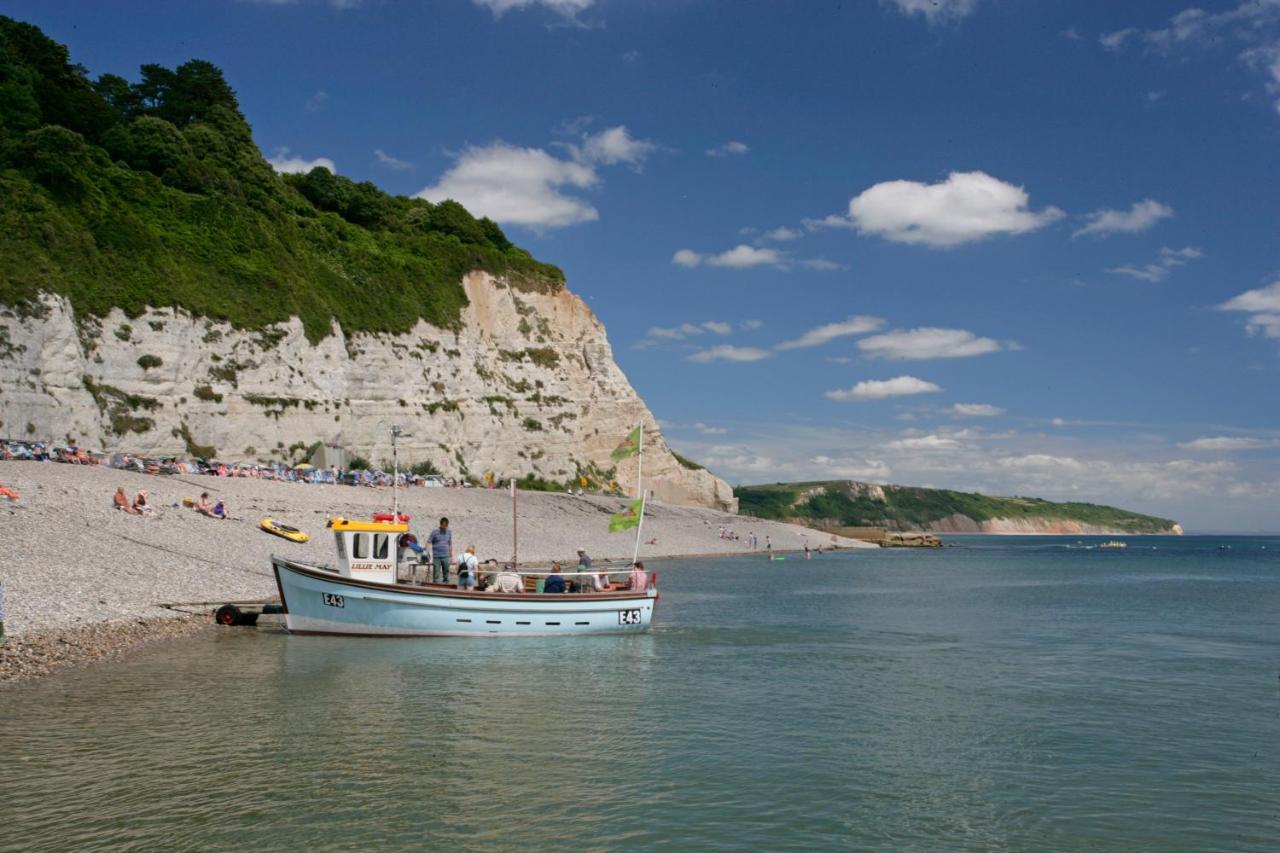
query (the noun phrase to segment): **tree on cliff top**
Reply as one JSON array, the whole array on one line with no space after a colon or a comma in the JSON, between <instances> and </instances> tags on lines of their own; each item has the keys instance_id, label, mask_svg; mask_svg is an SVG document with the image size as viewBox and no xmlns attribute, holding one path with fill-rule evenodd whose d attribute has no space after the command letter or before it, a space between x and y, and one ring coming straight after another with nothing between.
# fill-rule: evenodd
<instances>
[{"instance_id":1,"label":"tree on cliff top","mask_svg":"<svg viewBox=\"0 0 1280 853\"><path fill-rule=\"evenodd\" d=\"M455 324L466 301L460 279L476 268L560 288L563 274L512 245L495 222L472 217L461 205L388 195L369 182L355 182L320 168L306 175L277 175L256 147L233 90L218 67L196 58L174 68L143 64L137 83L109 73L91 82L84 67L72 64L68 51L32 26L0 15L0 305L30 302L42 291L66 295L78 312L100 316L116 306L133 315L148 307L172 306L253 329L299 315L313 341L328 334L335 318L347 332L406 332L421 318L441 327Z\"/></svg>"}]
</instances>

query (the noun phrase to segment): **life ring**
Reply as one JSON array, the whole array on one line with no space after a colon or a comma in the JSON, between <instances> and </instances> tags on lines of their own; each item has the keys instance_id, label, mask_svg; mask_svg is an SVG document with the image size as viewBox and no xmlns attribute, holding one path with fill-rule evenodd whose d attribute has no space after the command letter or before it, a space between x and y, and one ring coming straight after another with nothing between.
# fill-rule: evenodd
<instances>
[{"instance_id":1,"label":"life ring","mask_svg":"<svg viewBox=\"0 0 1280 853\"><path fill-rule=\"evenodd\" d=\"M379 513L373 515L373 522L393 523L397 520L397 516L390 513ZM398 514L398 520L402 523L408 523L410 520L410 516L403 514Z\"/></svg>"}]
</instances>

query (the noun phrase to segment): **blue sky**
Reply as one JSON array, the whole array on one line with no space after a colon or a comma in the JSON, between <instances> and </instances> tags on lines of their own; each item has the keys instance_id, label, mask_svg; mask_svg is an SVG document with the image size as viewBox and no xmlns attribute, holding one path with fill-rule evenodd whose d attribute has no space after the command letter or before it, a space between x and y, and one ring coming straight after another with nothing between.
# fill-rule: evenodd
<instances>
[{"instance_id":1,"label":"blue sky","mask_svg":"<svg viewBox=\"0 0 1280 853\"><path fill-rule=\"evenodd\" d=\"M224 68L263 149L283 170L320 162L396 193L455 198L501 222L514 240L559 266L606 324L619 362L661 421L669 443L736 483L843 477L1113 503L1179 518L1190 530L1278 530L1280 520L1280 0L1129 3L1039 0L901 0L793 3L716 0L332 0L109 3L0 1L1 12L38 24L91 70L136 78L138 64L205 58Z\"/></svg>"}]
</instances>

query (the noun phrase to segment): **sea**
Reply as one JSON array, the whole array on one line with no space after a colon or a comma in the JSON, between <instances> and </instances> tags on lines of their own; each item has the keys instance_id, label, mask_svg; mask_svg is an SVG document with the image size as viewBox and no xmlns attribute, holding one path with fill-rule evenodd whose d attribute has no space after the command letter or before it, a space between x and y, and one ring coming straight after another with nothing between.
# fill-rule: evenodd
<instances>
[{"instance_id":1,"label":"sea","mask_svg":"<svg viewBox=\"0 0 1280 853\"><path fill-rule=\"evenodd\" d=\"M1100 537L955 537L937 550L863 550L771 561L758 557L655 562L661 595L652 632L620 637L486 640L295 637L270 629L221 629L144 649L128 658L0 689L0 849L570 849L1135 850L1275 851L1280 839L1280 537L1130 537L1126 551L1097 549Z\"/></svg>"}]
</instances>

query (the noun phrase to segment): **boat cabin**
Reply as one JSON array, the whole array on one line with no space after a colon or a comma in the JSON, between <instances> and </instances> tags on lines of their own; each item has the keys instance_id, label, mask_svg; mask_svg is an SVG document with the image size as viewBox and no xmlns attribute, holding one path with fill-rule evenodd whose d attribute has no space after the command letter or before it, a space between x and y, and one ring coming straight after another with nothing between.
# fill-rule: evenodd
<instances>
[{"instance_id":1,"label":"boat cabin","mask_svg":"<svg viewBox=\"0 0 1280 853\"><path fill-rule=\"evenodd\" d=\"M338 574L342 577L371 582L392 585L396 583L397 545L399 537L409 531L409 517L402 514L397 519L388 514L375 516L373 521L352 520L341 518L330 518L329 527L334 531L338 561Z\"/></svg>"}]
</instances>

